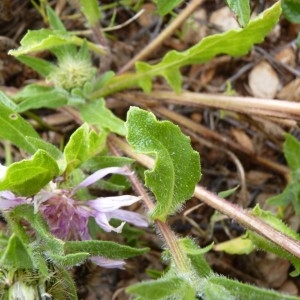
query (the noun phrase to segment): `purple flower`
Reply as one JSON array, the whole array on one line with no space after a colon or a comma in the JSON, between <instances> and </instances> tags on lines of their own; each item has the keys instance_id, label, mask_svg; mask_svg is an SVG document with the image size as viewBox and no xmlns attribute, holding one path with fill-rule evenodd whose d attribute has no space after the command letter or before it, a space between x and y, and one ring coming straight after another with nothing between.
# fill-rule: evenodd
<instances>
[{"instance_id":1,"label":"purple flower","mask_svg":"<svg viewBox=\"0 0 300 300\"><path fill-rule=\"evenodd\" d=\"M104 231L109 232L113 231L119 233L121 232L125 222L142 227L147 227L148 223L145 217L135 212L127 211L119 208L124 206L128 206L140 200L142 198L129 195L110 197L97 198L86 201L79 201L74 198L75 192L79 189L90 185L107 175L112 173L125 174L122 168L111 167L99 170L88 177L72 190L58 189L55 182L50 182L48 186L48 190L43 189L31 199L16 196L12 193L8 191L0 191L0 210L5 210L10 209L17 205L27 203L34 204L35 212L40 211L45 218L49 226L52 233L57 237L63 240L87 240L91 238L88 231L88 221L90 217L94 218L96 222ZM101 266L123 268L124 262L116 260L111 260L101 257L93 257L91 260ZM117 227L113 227L109 222L113 218L123 221L121 225ZM0 168L0 180L2 171L4 170Z\"/></svg>"}]
</instances>

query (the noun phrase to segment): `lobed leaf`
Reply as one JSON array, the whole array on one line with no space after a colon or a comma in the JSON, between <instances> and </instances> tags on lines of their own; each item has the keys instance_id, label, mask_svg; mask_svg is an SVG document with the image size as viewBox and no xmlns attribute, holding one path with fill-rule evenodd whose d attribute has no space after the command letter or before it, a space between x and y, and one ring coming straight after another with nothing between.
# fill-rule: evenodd
<instances>
[{"instance_id":1,"label":"lobed leaf","mask_svg":"<svg viewBox=\"0 0 300 300\"><path fill-rule=\"evenodd\" d=\"M211 36L205 38L196 45L183 52L171 51L166 54L160 63L152 65L142 62L136 62L137 74L139 75L138 84L143 88L145 92L149 92L151 88L151 81L154 76L160 75L164 77L170 85L176 92L180 92L181 88L181 80L180 68L186 65L202 63L211 59L217 55L222 54L227 54L233 56L238 56L246 54L251 48L255 44L262 42L264 38L271 30L278 21L281 11L280 1L278 2L270 8L264 11L260 16L248 23L246 27L242 29L235 29L224 33Z\"/></svg>"},{"instance_id":2,"label":"lobed leaf","mask_svg":"<svg viewBox=\"0 0 300 300\"><path fill-rule=\"evenodd\" d=\"M152 155L156 159L153 171L145 171L145 180L146 186L150 188L156 197L157 202L155 207L151 214L152 218L164 221L169 214L173 214L181 207L183 203L193 195L194 189L196 184L200 178L200 165L199 154L193 150L190 144L190 139L182 134L179 127L168 121L157 121L153 114L136 107L131 107L127 115L126 127L128 131L127 138L130 145L138 152Z\"/></svg>"},{"instance_id":3,"label":"lobed leaf","mask_svg":"<svg viewBox=\"0 0 300 300\"><path fill-rule=\"evenodd\" d=\"M262 42L265 37L277 23L281 12L280 2L278 2L265 11L255 19L251 20L245 28L241 29L235 29L221 34L217 34L203 38L199 43L185 51L181 52L173 51L168 52L163 58L161 62L155 65L151 65L143 62L137 62L136 65L137 72L135 74L127 73L111 78L103 87L96 91L91 96L93 99L109 95L127 88L139 86L143 88L145 92L151 91L152 85L152 79L156 76L162 76L167 80L170 85L176 92L180 92L182 79L180 71L180 68L191 64L199 64L210 60L217 55L226 54L233 56L240 56L246 54L251 48L255 44Z\"/></svg>"},{"instance_id":4,"label":"lobed leaf","mask_svg":"<svg viewBox=\"0 0 300 300\"><path fill-rule=\"evenodd\" d=\"M8 190L19 195L24 196L31 196L35 194L55 177L59 174L59 170L58 166L56 162L46 151L42 150L38 150L29 160L24 160L11 164L7 169L4 177L0 182L0 190Z\"/></svg>"}]
</instances>

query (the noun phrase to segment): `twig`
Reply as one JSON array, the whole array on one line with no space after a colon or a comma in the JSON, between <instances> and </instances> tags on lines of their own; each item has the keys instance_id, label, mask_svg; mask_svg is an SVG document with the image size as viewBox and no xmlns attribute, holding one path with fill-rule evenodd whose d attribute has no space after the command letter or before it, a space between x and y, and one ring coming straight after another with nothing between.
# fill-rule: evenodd
<instances>
[{"instance_id":1,"label":"twig","mask_svg":"<svg viewBox=\"0 0 300 300\"><path fill-rule=\"evenodd\" d=\"M300 258L300 242L278 231L269 225L259 218L252 214L248 211L238 206L227 201L208 191L201 186L197 185L194 192L194 196L205 203L226 215L238 222L247 228L258 233L297 257ZM152 168L154 163L153 159L144 155L139 154L135 153L127 143L119 138L112 136L112 141L127 155L133 158L143 165L149 168Z\"/></svg>"}]
</instances>

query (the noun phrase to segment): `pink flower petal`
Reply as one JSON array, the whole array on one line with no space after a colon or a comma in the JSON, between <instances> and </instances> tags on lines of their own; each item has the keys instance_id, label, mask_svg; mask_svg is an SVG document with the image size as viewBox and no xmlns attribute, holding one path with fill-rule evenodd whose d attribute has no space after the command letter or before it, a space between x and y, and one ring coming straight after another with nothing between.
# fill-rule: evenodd
<instances>
[{"instance_id":1,"label":"pink flower petal","mask_svg":"<svg viewBox=\"0 0 300 300\"><path fill-rule=\"evenodd\" d=\"M116 228L112 226L109 224L109 220L107 217L105 213L96 213L94 216L96 222L104 231L109 232L113 231L117 233L119 233L122 231L123 227L125 224L125 222L124 222L119 226Z\"/></svg>"},{"instance_id":2,"label":"pink flower petal","mask_svg":"<svg viewBox=\"0 0 300 300\"><path fill-rule=\"evenodd\" d=\"M124 210L120 209L110 212L106 213L107 218L109 219L113 218L121 220L127 222L136 226L143 227L148 227L149 223L148 225L147 219L146 217L138 213Z\"/></svg>"},{"instance_id":3,"label":"pink flower petal","mask_svg":"<svg viewBox=\"0 0 300 300\"><path fill-rule=\"evenodd\" d=\"M137 197L129 195L122 195L124 196L106 197L102 198L98 198L94 200L90 200L86 202L87 205L91 207L100 212L108 212L113 211L123 206L128 206L142 199L140 198L142 197Z\"/></svg>"},{"instance_id":4,"label":"pink flower petal","mask_svg":"<svg viewBox=\"0 0 300 300\"><path fill-rule=\"evenodd\" d=\"M107 175L110 174L121 174L125 175L127 174L124 170L124 169L117 167L110 167L108 168L100 169L89 176L84 180L73 190L72 194L74 194L79 188L86 187L94 183L100 179L101 179Z\"/></svg>"},{"instance_id":5,"label":"pink flower petal","mask_svg":"<svg viewBox=\"0 0 300 300\"><path fill-rule=\"evenodd\" d=\"M90 258L92 262L98 265L99 266L106 268L115 268L124 269L125 261L121 260L117 260L105 258L105 257L98 256L94 256Z\"/></svg>"}]
</instances>

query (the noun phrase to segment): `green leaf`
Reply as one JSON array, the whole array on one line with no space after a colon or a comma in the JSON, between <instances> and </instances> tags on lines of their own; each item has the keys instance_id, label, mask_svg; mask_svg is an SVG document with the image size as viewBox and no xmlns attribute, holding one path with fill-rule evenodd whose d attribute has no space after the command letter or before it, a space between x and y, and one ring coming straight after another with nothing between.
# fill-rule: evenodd
<instances>
[{"instance_id":1,"label":"green leaf","mask_svg":"<svg viewBox=\"0 0 300 300\"><path fill-rule=\"evenodd\" d=\"M148 281L132 285L126 289L126 292L139 296L141 300L147 300L152 299L150 300L175 299L183 299L185 293L189 291L191 287L180 277L170 277L166 278L164 277L155 281ZM193 297L189 299L195 299L195 292Z\"/></svg>"},{"instance_id":2,"label":"green leaf","mask_svg":"<svg viewBox=\"0 0 300 300\"><path fill-rule=\"evenodd\" d=\"M29 136L39 138L39 136L30 124L26 121L17 113L6 106L0 103L0 138L8 140L20 148L23 149L32 155L35 151L35 148L27 141L26 137Z\"/></svg>"},{"instance_id":3,"label":"green leaf","mask_svg":"<svg viewBox=\"0 0 300 300\"><path fill-rule=\"evenodd\" d=\"M0 90L0 105L4 105L5 106L13 111L17 111L18 106L16 105L14 101L13 101L4 93Z\"/></svg>"},{"instance_id":4,"label":"green leaf","mask_svg":"<svg viewBox=\"0 0 300 300\"><path fill-rule=\"evenodd\" d=\"M157 121L153 114L135 107L131 107L128 113L126 125L128 132L127 139L130 145L138 152L153 155L156 160L153 171L145 171L145 180L146 186L150 188L156 197L157 203L154 209L151 213L153 219L159 219L164 221L168 215L176 212L186 200L190 198L193 194L195 186L200 178L200 163L199 154L193 150L190 144L190 139L182 134L179 127L168 121Z\"/></svg>"},{"instance_id":5,"label":"green leaf","mask_svg":"<svg viewBox=\"0 0 300 300\"><path fill-rule=\"evenodd\" d=\"M80 38L76 36L73 36L67 32L61 31L55 31L47 29L42 29L38 30L28 30L28 31L21 41L21 46L17 49L9 51L8 54L18 57L17 56L28 54L32 52L48 50L52 50L60 46L71 45L82 46L85 40ZM89 42L87 42L89 49L100 55L105 54L105 49L99 46Z\"/></svg>"},{"instance_id":6,"label":"green leaf","mask_svg":"<svg viewBox=\"0 0 300 300\"><path fill-rule=\"evenodd\" d=\"M53 71L54 67L55 66L51 63L43 59L37 58L39 57L34 57L26 55L21 55L17 57L18 60L30 67L44 77L46 77Z\"/></svg>"},{"instance_id":7,"label":"green leaf","mask_svg":"<svg viewBox=\"0 0 300 300\"><path fill-rule=\"evenodd\" d=\"M188 257L190 260L193 267L197 273L201 278L206 277L212 274L212 270L208 264L204 257L204 254L208 252L212 247L212 245L210 245L202 249L197 246L194 241L189 238L182 238L178 240L178 242L180 247Z\"/></svg>"},{"instance_id":8,"label":"green leaf","mask_svg":"<svg viewBox=\"0 0 300 300\"><path fill-rule=\"evenodd\" d=\"M88 103L83 106L79 108L82 118L88 123L92 125L97 125L101 127L123 136L127 133L126 132L123 121L115 116L110 110L105 107L105 103L104 99L99 99L92 102Z\"/></svg>"},{"instance_id":9,"label":"green leaf","mask_svg":"<svg viewBox=\"0 0 300 300\"><path fill-rule=\"evenodd\" d=\"M93 157L88 160L83 164L83 168L85 168L92 172L94 172L100 169L111 167L121 167L130 164L134 162L134 160L126 157L108 156L102 155L104 156L97 156Z\"/></svg>"},{"instance_id":10,"label":"green leaf","mask_svg":"<svg viewBox=\"0 0 300 300\"><path fill-rule=\"evenodd\" d=\"M234 193L239 187L239 185L235 187L224 191L218 193L218 196L222 198L224 198L228 197Z\"/></svg>"},{"instance_id":11,"label":"green leaf","mask_svg":"<svg viewBox=\"0 0 300 300\"><path fill-rule=\"evenodd\" d=\"M298 0L283 0L282 3L283 14L284 14L287 20L293 23L300 23L300 1Z\"/></svg>"},{"instance_id":12,"label":"green leaf","mask_svg":"<svg viewBox=\"0 0 300 300\"><path fill-rule=\"evenodd\" d=\"M238 282L238 281L227 278L223 276L215 275L208 278L207 283L204 289L205 291L205 299L210 300L222 299L223 300L234 300L238 299L249 300L257 299L262 300L299 300L299 297L291 296L270 290L265 289Z\"/></svg>"},{"instance_id":13,"label":"green leaf","mask_svg":"<svg viewBox=\"0 0 300 300\"><path fill-rule=\"evenodd\" d=\"M283 149L284 155L290 169L294 171L300 170L300 143L295 137L290 134L286 134L285 137L285 141L283 147Z\"/></svg>"},{"instance_id":14,"label":"green leaf","mask_svg":"<svg viewBox=\"0 0 300 300\"><path fill-rule=\"evenodd\" d=\"M23 242L19 239L17 235L13 234L12 234L10 238L6 249L4 253L1 258L0 263L1 267L7 268L10 269L16 268L17 269L33 269L34 267L33 259L32 254L29 247L23 244Z\"/></svg>"},{"instance_id":15,"label":"green leaf","mask_svg":"<svg viewBox=\"0 0 300 300\"><path fill-rule=\"evenodd\" d=\"M283 192L278 195L269 198L267 203L272 205L279 206L286 206L290 203L292 202L296 213L300 215L300 198L299 200L300 194L300 188L299 181L297 180L293 180L292 182L287 185Z\"/></svg>"},{"instance_id":16,"label":"green leaf","mask_svg":"<svg viewBox=\"0 0 300 300\"><path fill-rule=\"evenodd\" d=\"M132 257L143 254L149 250L148 248L142 248L138 249L116 243L115 242L95 240L88 240L84 241L67 241L64 246L66 255L67 254L82 252L86 252L93 256L101 256L112 259L124 259Z\"/></svg>"},{"instance_id":17,"label":"green leaf","mask_svg":"<svg viewBox=\"0 0 300 300\"><path fill-rule=\"evenodd\" d=\"M246 54L254 44L262 42L264 38L270 31L278 21L281 12L280 3L278 2L257 18L248 23L248 25L243 29L239 29L231 30L225 33L213 35L205 38L193 47L183 52L171 51L166 54L160 63L152 66L143 62L136 62L137 73L140 74L139 84L143 87L146 92L149 92L149 81L155 76L160 75L164 77L170 85L176 92L180 92L181 88L181 77L179 69L185 65L198 64L205 62L220 54L227 54L233 56L238 56Z\"/></svg>"},{"instance_id":18,"label":"green leaf","mask_svg":"<svg viewBox=\"0 0 300 300\"><path fill-rule=\"evenodd\" d=\"M57 264L58 264L65 267L70 267L82 264L89 256L89 253L85 252L81 252L83 253L77 253L65 255L61 256L62 255L57 255L53 253L50 254L51 259Z\"/></svg>"},{"instance_id":19,"label":"green leaf","mask_svg":"<svg viewBox=\"0 0 300 300\"><path fill-rule=\"evenodd\" d=\"M156 0L157 8L160 15L163 16L169 13L170 12L177 6L182 2L184 1L182 0Z\"/></svg>"},{"instance_id":20,"label":"green leaf","mask_svg":"<svg viewBox=\"0 0 300 300\"><path fill-rule=\"evenodd\" d=\"M43 150L39 150L28 160L23 160L12 164L7 168L6 173L4 177L0 182L0 190L9 190L19 195L24 196L31 196L35 194L55 177L59 174L59 170L56 162L48 153Z\"/></svg>"},{"instance_id":21,"label":"green leaf","mask_svg":"<svg viewBox=\"0 0 300 300\"><path fill-rule=\"evenodd\" d=\"M57 15L53 9L49 6L46 7L47 12L48 20L51 27L51 29L56 30L63 32L67 32L66 28L65 27L58 16Z\"/></svg>"},{"instance_id":22,"label":"green leaf","mask_svg":"<svg viewBox=\"0 0 300 300\"><path fill-rule=\"evenodd\" d=\"M97 25L100 19L100 10L99 6L98 1L94 0L80 0L81 5L81 9L86 18L88 22L89 27L92 27Z\"/></svg>"},{"instance_id":23,"label":"green leaf","mask_svg":"<svg viewBox=\"0 0 300 300\"><path fill-rule=\"evenodd\" d=\"M62 174L66 167L66 162L65 162L63 154L58 148L51 144L39 138L30 137L26 137L26 140L34 147L36 151L40 150L40 149L45 151L56 160L57 163L60 171L59 174Z\"/></svg>"},{"instance_id":24,"label":"green leaf","mask_svg":"<svg viewBox=\"0 0 300 300\"><path fill-rule=\"evenodd\" d=\"M71 136L66 146L65 145L64 154L65 160L67 164L66 172L69 173L87 159L89 154L89 128L87 124L85 123L76 130Z\"/></svg>"},{"instance_id":25,"label":"green leaf","mask_svg":"<svg viewBox=\"0 0 300 300\"><path fill-rule=\"evenodd\" d=\"M22 112L26 111L30 109L47 108L57 108L67 104L68 101L67 94L52 87L49 87L32 84L33 85L28 85L20 92L15 96L15 100L19 103L18 108L18 112Z\"/></svg>"},{"instance_id":26,"label":"green leaf","mask_svg":"<svg viewBox=\"0 0 300 300\"><path fill-rule=\"evenodd\" d=\"M220 243L216 245L212 248L216 251L223 251L230 254L250 254L256 248L251 240L245 235L243 235L243 236L231 239L231 240Z\"/></svg>"},{"instance_id":27,"label":"green leaf","mask_svg":"<svg viewBox=\"0 0 300 300\"><path fill-rule=\"evenodd\" d=\"M180 92L182 79L181 77L180 68L192 64L200 64L210 60L218 55L225 54L232 56L240 56L245 54L251 49L254 44L261 43L267 35L278 22L281 12L280 1L265 11L255 19L251 20L245 28L231 30L221 34L217 34L203 38L199 43L185 51L181 52L173 51L169 51L163 58L161 62L155 65L150 65L143 62L136 62L137 74L123 74L115 77L108 81L102 89L93 93L92 96L94 98L108 95L130 87L139 86L143 88L145 92L151 91L152 79L156 76L163 76L176 92Z\"/></svg>"},{"instance_id":28,"label":"green leaf","mask_svg":"<svg viewBox=\"0 0 300 300\"><path fill-rule=\"evenodd\" d=\"M295 269L291 274L293 276L298 276L300 273L300 259L295 256L274 243L251 231L247 231L247 235L253 242L257 247L264 250L275 254L281 257L290 261L293 265ZM300 235L285 224L279 219L270 212L263 210L257 205L252 211L252 213L260 218L275 229L284 234L294 239L295 240L300 241Z\"/></svg>"},{"instance_id":29,"label":"green leaf","mask_svg":"<svg viewBox=\"0 0 300 300\"><path fill-rule=\"evenodd\" d=\"M250 19L250 5L249 0L226 0L228 5L232 11L236 14L237 18L238 21L241 26L244 27L247 25Z\"/></svg>"}]
</instances>

